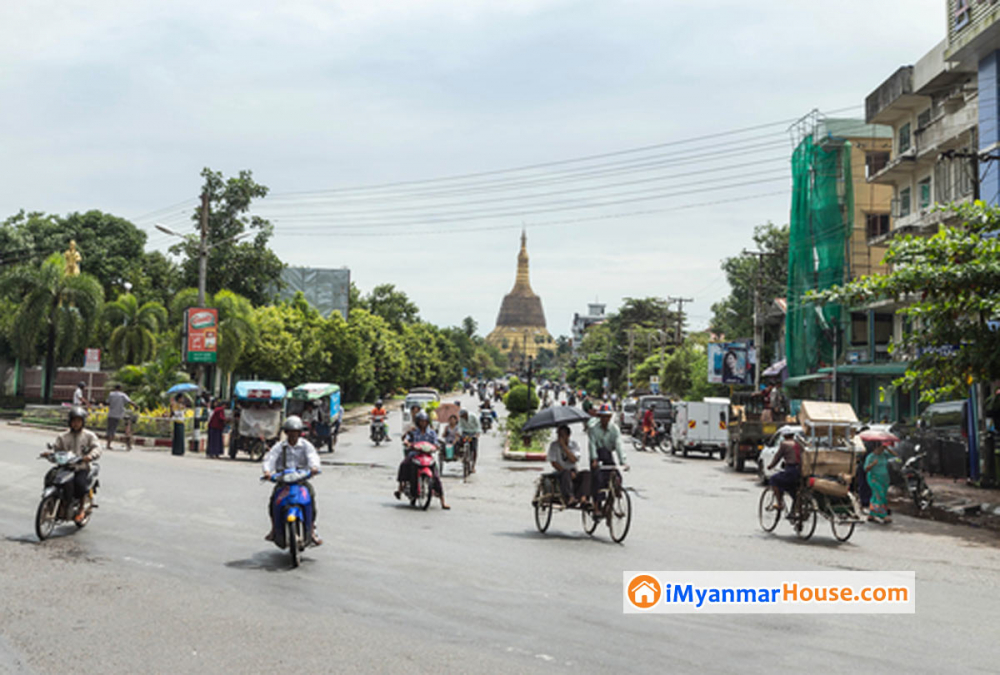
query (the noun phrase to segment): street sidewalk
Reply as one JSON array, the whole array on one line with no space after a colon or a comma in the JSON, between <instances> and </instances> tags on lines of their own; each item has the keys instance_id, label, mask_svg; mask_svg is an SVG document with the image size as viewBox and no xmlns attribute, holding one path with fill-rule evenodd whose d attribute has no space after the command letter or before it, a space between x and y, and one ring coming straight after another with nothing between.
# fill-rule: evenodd
<instances>
[{"instance_id":1,"label":"street sidewalk","mask_svg":"<svg viewBox=\"0 0 1000 675\"><path fill-rule=\"evenodd\" d=\"M952 523L958 523L1000 531L1000 490L976 487L961 480L938 476L924 476L934 496L933 504L924 516L934 520ZM910 499L897 498L892 500L892 507L900 512L920 517Z\"/></svg>"}]
</instances>

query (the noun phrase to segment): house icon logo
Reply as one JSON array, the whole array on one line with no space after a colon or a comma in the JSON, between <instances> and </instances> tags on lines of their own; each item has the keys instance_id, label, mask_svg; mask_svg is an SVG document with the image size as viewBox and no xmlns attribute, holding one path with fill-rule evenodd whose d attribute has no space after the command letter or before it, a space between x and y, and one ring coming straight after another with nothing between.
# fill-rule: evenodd
<instances>
[{"instance_id":1,"label":"house icon logo","mask_svg":"<svg viewBox=\"0 0 1000 675\"><path fill-rule=\"evenodd\" d=\"M657 579L649 575L637 575L628 583L628 596L631 603L636 607L640 609L647 609L655 605L660 599L662 591L662 587Z\"/></svg>"}]
</instances>

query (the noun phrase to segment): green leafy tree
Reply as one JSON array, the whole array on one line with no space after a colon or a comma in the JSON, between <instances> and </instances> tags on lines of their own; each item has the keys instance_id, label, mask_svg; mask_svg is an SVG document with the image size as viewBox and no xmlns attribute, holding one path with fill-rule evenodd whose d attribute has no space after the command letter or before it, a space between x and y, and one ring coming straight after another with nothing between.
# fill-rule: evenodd
<instances>
[{"instance_id":1,"label":"green leafy tree","mask_svg":"<svg viewBox=\"0 0 1000 675\"><path fill-rule=\"evenodd\" d=\"M159 302L151 301L140 305L135 295L126 294L104 306L104 317L112 327L108 343L108 350L114 362L121 364L137 364L148 360L155 354L156 344L156 335L167 326L168 316L166 309Z\"/></svg>"},{"instance_id":2,"label":"green leafy tree","mask_svg":"<svg viewBox=\"0 0 1000 675\"><path fill-rule=\"evenodd\" d=\"M8 272L0 281L0 294L19 301L10 335L10 340L16 354L27 363L33 363L44 354L45 376L43 386L43 400L49 403L56 366L66 364L78 358L99 321L104 298L100 282L89 274L68 275L63 255L56 253L39 266L22 265Z\"/></svg>"},{"instance_id":3,"label":"green leafy tree","mask_svg":"<svg viewBox=\"0 0 1000 675\"><path fill-rule=\"evenodd\" d=\"M904 376L894 383L907 389L918 388L924 402L964 395L971 382L991 382L1000 379L1000 332L991 329L989 322L1000 315L1000 239L992 235L1000 229L1000 209L978 202L951 207L961 220L957 226L944 226L931 237L899 236L891 240L885 260L891 272L870 275L844 285L806 296L806 302L836 302L853 308L884 299L907 304L896 312L912 323L912 329L904 331L902 340L891 345L892 353L907 356L912 361Z\"/></svg>"},{"instance_id":4,"label":"green leafy tree","mask_svg":"<svg viewBox=\"0 0 1000 675\"><path fill-rule=\"evenodd\" d=\"M133 286L131 291L138 299L140 303L156 302L167 308L172 299L182 286L182 275L179 266L164 254L158 251L143 253L141 265L134 268L129 272L128 280Z\"/></svg>"},{"instance_id":5,"label":"green leafy tree","mask_svg":"<svg viewBox=\"0 0 1000 675\"><path fill-rule=\"evenodd\" d=\"M539 399L532 386L531 390L526 384L518 384L513 386L504 396L504 403L509 413L513 415L528 413L538 409L539 403Z\"/></svg>"},{"instance_id":6,"label":"green leafy tree","mask_svg":"<svg viewBox=\"0 0 1000 675\"><path fill-rule=\"evenodd\" d=\"M182 368L181 356L176 349L162 351L155 360L139 365L127 365L121 368L114 374L112 381L122 384L124 389L142 410L152 410L166 404L166 391L174 385L190 381L190 377Z\"/></svg>"},{"instance_id":7,"label":"green leafy tree","mask_svg":"<svg viewBox=\"0 0 1000 675\"><path fill-rule=\"evenodd\" d=\"M354 372L354 381L350 383L350 396L352 400L369 400L375 396L380 396L399 389L403 383L402 374L408 369L407 357L400 337L382 317L362 309L352 309L348 321L351 339L361 346Z\"/></svg>"},{"instance_id":8,"label":"green leafy tree","mask_svg":"<svg viewBox=\"0 0 1000 675\"><path fill-rule=\"evenodd\" d=\"M768 254L763 260L763 266L758 256L737 256L724 259L721 265L731 289L729 295L712 306L713 317L711 323L712 331L726 336L731 339L752 337L754 333L754 296L756 285L760 281L761 303L768 303L774 299L787 296L789 226L780 227L768 223L754 228L753 241L757 249ZM765 334L765 343L772 344L777 338L777 328L768 328Z\"/></svg>"},{"instance_id":9,"label":"green leafy tree","mask_svg":"<svg viewBox=\"0 0 1000 675\"><path fill-rule=\"evenodd\" d=\"M241 171L238 176L225 179L222 173L206 168L200 173L204 179L203 193L209 194L208 244L227 242L248 232L254 235L250 241L223 243L210 250L207 267L206 291L213 294L222 289L228 289L248 299L257 307L271 301L279 287L281 273L285 265L268 246L274 228L268 220L249 214L252 201L267 196L268 188L255 182L250 170ZM199 208L191 217L196 235L172 247L171 252L185 255L182 267L185 286L198 286L199 238L201 216Z\"/></svg>"},{"instance_id":10,"label":"green leafy tree","mask_svg":"<svg viewBox=\"0 0 1000 675\"><path fill-rule=\"evenodd\" d=\"M64 217L34 212L30 213L21 212L5 220L0 230L0 250L14 262L40 263L51 255L65 251L71 240L75 241L82 258L80 270L97 279L101 286L105 297L114 297L124 290L123 284L143 267L146 233L125 219L96 210L83 213L74 212Z\"/></svg>"},{"instance_id":11,"label":"green leafy tree","mask_svg":"<svg viewBox=\"0 0 1000 675\"><path fill-rule=\"evenodd\" d=\"M379 316L389 323L396 331L401 330L404 325L416 323L419 319L419 308L409 298L405 292L399 290L392 284L382 284L377 286L364 298L363 307L373 314Z\"/></svg>"},{"instance_id":12,"label":"green leafy tree","mask_svg":"<svg viewBox=\"0 0 1000 675\"><path fill-rule=\"evenodd\" d=\"M461 327L466 336L472 338L476 333L478 329L478 323L470 316L466 316L462 321Z\"/></svg>"}]
</instances>

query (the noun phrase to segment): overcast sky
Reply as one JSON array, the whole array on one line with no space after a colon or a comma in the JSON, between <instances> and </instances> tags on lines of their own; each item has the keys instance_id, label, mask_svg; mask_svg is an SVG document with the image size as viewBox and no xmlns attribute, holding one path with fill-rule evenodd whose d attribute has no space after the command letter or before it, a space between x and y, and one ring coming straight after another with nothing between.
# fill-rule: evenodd
<instances>
[{"instance_id":1,"label":"overcast sky","mask_svg":"<svg viewBox=\"0 0 1000 675\"><path fill-rule=\"evenodd\" d=\"M159 219L176 228L188 228L185 199L196 204L202 166L232 174L246 168L273 191L257 211L274 218L276 252L291 265L349 268L362 291L386 281L404 288L431 322L452 326L471 313L483 334L492 329L502 297L513 285L520 226L527 225L533 286L542 298L552 334L568 334L572 315L597 298L613 310L625 296L692 296L691 326L705 327L712 304L728 292L718 262L750 245L753 225L788 220L787 139L782 122L818 109L863 117L862 100L900 65L913 63L945 35L945 0L739 0L373 0L313 2L87 0L0 2L0 218L22 209L61 213L98 209L130 218L150 232L150 248L165 248L170 241L151 227ZM656 149L657 157L692 157L671 167L619 173L583 184L561 181L562 171L648 157L648 151L511 173L354 192L325 191L493 171L697 138L760 125L769 127ZM439 202L413 202L413 191L459 185ZM553 180L509 193L496 192L497 181ZM641 197L607 198L629 190L608 185L631 180ZM555 186L573 191L542 199Z\"/></svg>"}]
</instances>

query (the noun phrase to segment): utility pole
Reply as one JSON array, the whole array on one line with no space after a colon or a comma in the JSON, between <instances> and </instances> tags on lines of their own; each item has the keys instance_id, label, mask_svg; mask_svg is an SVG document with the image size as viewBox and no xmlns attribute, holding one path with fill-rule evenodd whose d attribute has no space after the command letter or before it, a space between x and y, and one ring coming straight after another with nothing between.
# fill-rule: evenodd
<instances>
[{"instance_id":1,"label":"utility pole","mask_svg":"<svg viewBox=\"0 0 1000 675\"><path fill-rule=\"evenodd\" d=\"M758 262L755 272L754 293L754 312L753 316L754 328L754 347L757 359L754 369L754 391L758 391L760 386L760 365L762 360L764 343L763 326L763 314L761 304L761 274L765 257L779 255L775 252L757 251L749 251L743 248L742 255L747 256L757 256Z\"/></svg>"},{"instance_id":2,"label":"utility pole","mask_svg":"<svg viewBox=\"0 0 1000 675\"><path fill-rule=\"evenodd\" d=\"M628 330L629 342L627 376L627 387L629 393L632 388L632 356L634 345L634 332L632 326Z\"/></svg>"},{"instance_id":3,"label":"utility pole","mask_svg":"<svg viewBox=\"0 0 1000 675\"><path fill-rule=\"evenodd\" d=\"M206 286L208 249L208 225L209 203L209 195L207 191L202 193L201 198L201 212L200 235L199 258L198 301L198 306L204 308L206 300Z\"/></svg>"},{"instance_id":4,"label":"utility pole","mask_svg":"<svg viewBox=\"0 0 1000 675\"><path fill-rule=\"evenodd\" d=\"M683 322L683 305L694 301L695 299L678 297L668 297L667 300L668 304L677 303L678 305L677 322L675 337L675 342L679 347L683 342L682 332Z\"/></svg>"}]
</instances>

